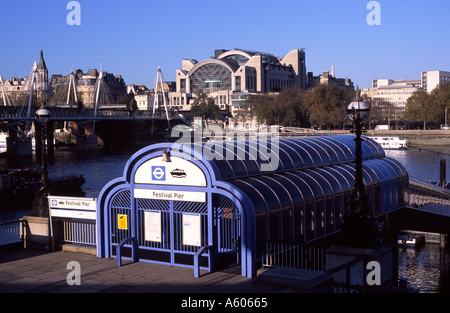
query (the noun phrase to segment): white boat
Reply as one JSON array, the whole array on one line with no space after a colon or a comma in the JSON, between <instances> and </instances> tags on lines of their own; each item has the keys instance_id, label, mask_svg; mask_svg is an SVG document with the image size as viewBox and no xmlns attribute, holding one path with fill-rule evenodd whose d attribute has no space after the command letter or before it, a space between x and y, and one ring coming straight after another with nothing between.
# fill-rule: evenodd
<instances>
[{"instance_id":1,"label":"white boat","mask_svg":"<svg viewBox=\"0 0 450 313\"><path fill-rule=\"evenodd\" d=\"M425 237L423 234L404 232L403 231L397 236L397 240L398 246L407 247L417 247L423 245L425 242Z\"/></svg>"},{"instance_id":2,"label":"white boat","mask_svg":"<svg viewBox=\"0 0 450 313\"><path fill-rule=\"evenodd\" d=\"M2 132L0 132L0 153L8 151L7 150L7 143L8 133ZM30 138L31 136L32 144L32 149L35 150L35 142L34 133L30 133L29 136ZM55 138L54 140L54 144L55 146L57 142Z\"/></svg>"},{"instance_id":3,"label":"white boat","mask_svg":"<svg viewBox=\"0 0 450 313\"><path fill-rule=\"evenodd\" d=\"M416 238L413 238L413 237L406 234L402 234L398 236L398 245L403 246L415 246L417 242L416 243Z\"/></svg>"},{"instance_id":4,"label":"white boat","mask_svg":"<svg viewBox=\"0 0 450 313\"><path fill-rule=\"evenodd\" d=\"M0 143L1 147L3 144L6 148L8 134L3 132L0 132Z\"/></svg>"},{"instance_id":5,"label":"white boat","mask_svg":"<svg viewBox=\"0 0 450 313\"><path fill-rule=\"evenodd\" d=\"M383 149L388 150L406 150L407 148L407 140L396 137L378 136L380 137L370 137L368 138L372 139L381 145Z\"/></svg>"},{"instance_id":6,"label":"white boat","mask_svg":"<svg viewBox=\"0 0 450 313\"><path fill-rule=\"evenodd\" d=\"M3 132L0 132L0 153L6 152L7 146L7 140L8 134Z\"/></svg>"}]
</instances>

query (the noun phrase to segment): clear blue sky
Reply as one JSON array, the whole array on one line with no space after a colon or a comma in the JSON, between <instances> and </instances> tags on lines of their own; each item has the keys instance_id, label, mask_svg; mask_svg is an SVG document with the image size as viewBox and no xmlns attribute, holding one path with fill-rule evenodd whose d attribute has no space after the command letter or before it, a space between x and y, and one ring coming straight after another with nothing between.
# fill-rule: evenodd
<instances>
[{"instance_id":1,"label":"clear blue sky","mask_svg":"<svg viewBox=\"0 0 450 313\"><path fill-rule=\"evenodd\" d=\"M0 47L0 74L5 78L22 77L29 73L34 61L38 61L40 49L44 50L45 59L50 73L67 75L71 69L81 68L84 72L91 68L99 68L102 58L104 70L123 76L127 84L142 83L154 87L157 67L161 67L166 80L175 80L175 70L181 67L182 58L206 59L214 54L214 49L228 49L239 48L267 52L281 57L294 48L305 48L307 71L316 75L330 69L333 63L337 77L347 77L362 88L369 87L372 79L381 78L404 79L419 79L421 70L450 70L450 46L449 23L450 1L446 0L379 0L381 7L381 26L369 26L366 21L368 0L279 0L275 1L257 0L175 0L171 1L137 0L79 0L81 7L81 26L69 26L66 21L68 0L33 0L10 1L2 0L0 8L0 23L2 37Z\"/></svg>"}]
</instances>

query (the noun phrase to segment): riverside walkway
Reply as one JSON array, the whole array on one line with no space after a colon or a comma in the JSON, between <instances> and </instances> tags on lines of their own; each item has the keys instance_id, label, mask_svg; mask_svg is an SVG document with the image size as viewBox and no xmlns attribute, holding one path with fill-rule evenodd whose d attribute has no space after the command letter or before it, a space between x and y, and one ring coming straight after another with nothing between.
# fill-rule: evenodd
<instances>
[{"instance_id":1,"label":"riverside walkway","mask_svg":"<svg viewBox=\"0 0 450 313\"><path fill-rule=\"evenodd\" d=\"M212 273L202 272L200 278L194 278L193 269L178 267L171 267L145 262L134 263L124 260L123 267L117 267L115 259L104 258L100 259L93 255L83 253L67 252L46 252L34 250L16 250L0 253L0 293L275 293L288 291L290 289L258 283L255 279L251 279L241 276L239 270L232 269ZM77 261L80 265L80 285L69 285L66 278L71 276L72 267L67 268L68 262Z\"/></svg>"}]
</instances>

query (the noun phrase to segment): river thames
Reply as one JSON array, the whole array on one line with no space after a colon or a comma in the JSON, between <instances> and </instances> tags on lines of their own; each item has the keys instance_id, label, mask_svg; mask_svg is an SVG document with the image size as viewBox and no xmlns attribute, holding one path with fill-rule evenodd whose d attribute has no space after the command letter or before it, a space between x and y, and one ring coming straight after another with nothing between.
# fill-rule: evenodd
<instances>
[{"instance_id":1,"label":"river thames","mask_svg":"<svg viewBox=\"0 0 450 313\"><path fill-rule=\"evenodd\" d=\"M121 176L125 165L128 160L137 150L129 149L121 150L73 151L55 150L55 162L48 165L49 177L55 177L72 174L83 174L86 179L83 189L87 197L97 197L103 186L113 179ZM437 292L450 292L450 253L440 250L438 244L427 243L423 247L417 248L411 247L398 249L399 261L399 277L407 279L408 287L414 288L424 293ZM412 148L405 150L386 150L386 156L400 161L408 171L409 175L428 181L439 181L440 173L439 164L441 159L446 159L447 166L446 173L447 181L450 180L450 147L427 147L422 149ZM0 168L5 169L32 167L33 163L30 158L18 158L10 159L0 158ZM11 211L3 209L0 212L0 223L6 221L17 220L28 213L29 209Z\"/></svg>"}]
</instances>

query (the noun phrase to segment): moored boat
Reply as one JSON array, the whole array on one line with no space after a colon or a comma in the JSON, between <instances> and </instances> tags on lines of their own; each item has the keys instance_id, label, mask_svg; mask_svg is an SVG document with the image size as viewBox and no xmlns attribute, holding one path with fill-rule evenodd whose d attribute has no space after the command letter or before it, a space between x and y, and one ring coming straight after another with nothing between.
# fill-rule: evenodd
<instances>
[{"instance_id":1,"label":"moored boat","mask_svg":"<svg viewBox=\"0 0 450 313\"><path fill-rule=\"evenodd\" d=\"M407 148L407 140L394 136L390 137L386 136L379 136L377 137L370 137L368 138L372 139L381 145L383 149L388 150L406 150Z\"/></svg>"}]
</instances>

